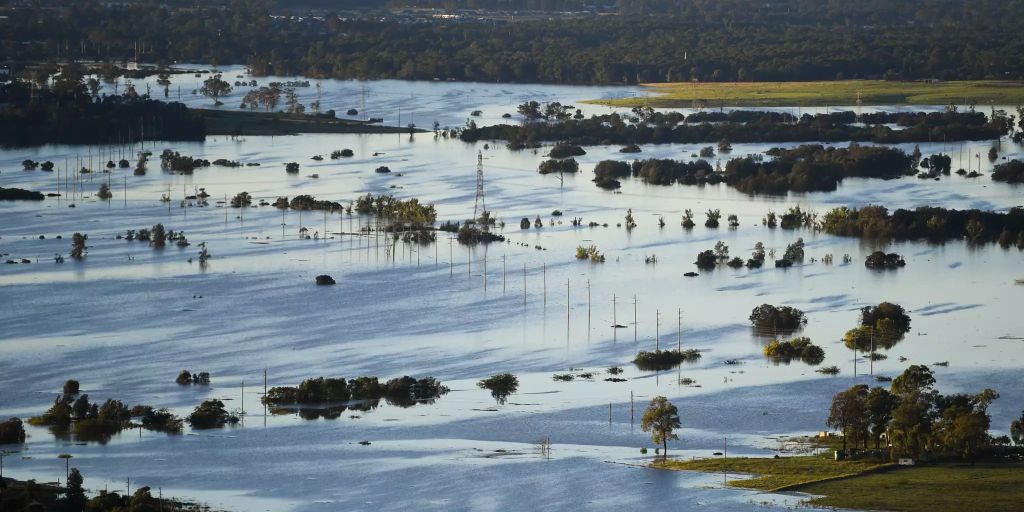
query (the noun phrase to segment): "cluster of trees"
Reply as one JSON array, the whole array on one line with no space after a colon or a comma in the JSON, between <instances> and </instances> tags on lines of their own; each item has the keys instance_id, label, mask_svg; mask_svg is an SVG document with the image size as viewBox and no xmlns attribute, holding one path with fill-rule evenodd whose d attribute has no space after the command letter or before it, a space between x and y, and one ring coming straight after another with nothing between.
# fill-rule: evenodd
<instances>
[{"instance_id":1,"label":"cluster of trees","mask_svg":"<svg viewBox=\"0 0 1024 512\"><path fill-rule=\"evenodd\" d=\"M578 172L579 168L578 162L573 158L569 158L565 159L550 159L541 163L539 166L538 170L540 174L565 173L574 173Z\"/></svg>"},{"instance_id":2,"label":"cluster of trees","mask_svg":"<svg viewBox=\"0 0 1024 512\"><path fill-rule=\"evenodd\" d=\"M998 165L992 170L992 180L1015 184L1024 183L1024 162L1015 159Z\"/></svg>"},{"instance_id":3,"label":"cluster of trees","mask_svg":"<svg viewBox=\"0 0 1024 512\"><path fill-rule=\"evenodd\" d=\"M26 200L41 201L45 199L45 195L41 192L33 191L17 188L8 188L0 187L0 200Z\"/></svg>"},{"instance_id":4,"label":"cluster of trees","mask_svg":"<svg viewBox=\"0 0 1024 512\"><path fill-rule=\"evenodd\" d=\"M7 444L19 444L24 443L26 436L23 424L20 419L16 417L0 422L0 445Z\"/></svg>"},{"instance_id":5,"label":"cluster of trees","mask_svg":"<svg viewBox=\"0 0 1024 512\"><path fill-rule=\"evenodd\" d=\"M588 260L594 263L603 263L606 259L604 254L594 245L584 246L581 245L576 248L575 256L577 260Z\"/></svg>"},{"instance_id":6,"label":"cluster of trees","mask_svg":"<svg viewBox=\"0 0 1024 512\"><path fill-rule=\"evenodd\" d=\"M640 351L634 358L633 363L642 370L651 371L659 371L669 369L679 365L684 362L691 362L696 361L702 357L698 350L694 349L676 350L678 349L663 350L657 349L653 351Z\"/></svg>"},{"instance_id":7,"label":"cluster of trees","mask_svg":"<svg viewBox=\"0 0 1024 512\"><path fill-rule=\"evenodd\" d=\"M275 201L274 206L278 208L290 208L294 210L326 210L330 212L341 211L345 208L341 203L335 201L325 200L318 200L313 196L306 194L302 194L294 197L289 201L287 197L280 197Z\"/></svg>"},{"instance_id":8,"label":"cluster of trees","mask_svg":"<svg viewBox=\"0 0 1024 512\"><path fill-rule=\"evenodd\" d=\"M830 210L821 218L820 228L827 233L838 236L855 237L882 241L891 240L924 240L939 242L954 239L963 239L971 243L997 242L1005 248L1015 243L1018 248L1024 249L1024 208L1015 207L1006 212L999 212L976 210L958 210L939 207L920 207L914 210L898 209L891 213L883 206L869 205L861 208L840 207Z\"/></svg>"},{"instance_id":9,"label":"cluster of trees","mask_svg":"<svg viewBox=\"0 0 1024 512\"><path fill-rule=\"evenodd\" d=\"M432 401L447 393L449 389L432 377L417 379L407 376L391 379L382 384L377 377L364 377L353 379L319 377L305 380L296 387L272 387L263 399L264 403L277 406L302 405L346 402L354 400L376 400L385 399L391 404L407 407L419 402Z\"/></svg>"},{"instance_id":10,"label":"cluster of trees","mask_svg":"<svg viewBox=\"0 0 1024 512\"><path fill-rule=\"evenodd\" d=\"M894 269L902 267L906 265L904 258L900 255L896 253L885 253L882 251L874 251L865 258L865 267L872 269Z\"/></svg>"},{"instance_id":11,"label":"cluster of trees","mask_svg":"<svg viewBox=\"0 0 1024 512\"><path fill-rule=\"evenodd\" d=\"M210 374L207 372L199 372L193 373L188 370L182 370L176 378L176 383L180 385L210 385Z\"/></svg>"},{"instance_id":12,"label":"cluster of trees","mask_svg":"<svg viewBox=\"0 0 1024 512\"><path fill-rule=\"evenodd\" d=\"M765 159L759 155L730 159L723 170L714 168L706 160L680 161L669 159L634 160L631 164L606 160L595 165L595 182L600 188L613 189L621 186L619 179L630 176L638 177L648 184L668 185L677 184L698 185L723 183L749 194L763 194L784 195L791 192L834 191L845 177L857 177L891 179L913 173L911 157L899 149L877 146L863 146L853 143L848 147L840 148L817 145L802 145L791 149L775 148L766 152L772 159ZM802 221L803 218L786 218L782 221ZM783 225L789 230L796 226Z\"/></svg>"},{"instance_id":13,"label":"cluster of trees","mask_svg":"<svg viewBox=\"0 0 1024 512\"><path fill-rule=\"evenodd\" d=\"M217 399L210 399L203 402L193 410L193 411L186 419L194 429L206 429L221 428L228 425L234 425L241 421L240 415L228 411L222 401Z\"/></svg>"},{"instance_id":14,"label":"cluster of trees","mask_svg":"<svg viewBox=\"0 0 1024 512\"><path fill-rule=\"evenodd\" d=\"M506 140L511 149L532 148L545 141L564 141L585 145L622 145L651 143L716 144L727 152L733 143L784 143L818 141L831 142L871 142L883 144L918 142L994 139L1013 131L1013 117L1001 110L995 110L990 117L979 111L903 112L884 112L864 115L858 119L855 113L848 111L796 116L784 113L761 111L707 112L687 115L679 112L659 112L635 107L633 117L616 113L572 118L550 122L533 122L484 126L469 125L459 131L460 139L469 143L484 140ZM709 146L710 152L712 157L715 149Z\"/></svg>"},{"instance_id":15,"label":"cluster of trees","mask_svg":"<svg viewBox=\"0 0 1024 512\"><path fill-rule=\"evenodd\" d=\"M88 394L80 394L77 381L67 381L62 393L56 397L52 406L41 415L30 418L28 422L32 425L51 427L56 434L61 436L72 434L79 440L104 442L124 429L136 426L131 420L138 417L143 428L171 433L179 433L182 428L182 421L166 409L155 409L149 406L139 405L130 408L119 400L109 399L102 403L91 402Z\"/></svg>"},{"instance_id":16,"label":"cluster of trees","mask_svg":"<svg viewBox=\"0 0 1024 512\"><path fill-rule=\"evenodd\" d=\"M65 486L38 483L34 480L20 481L6 478L0 482L0 510L21 511L53 511L80 512L84 510L92 512L181 512L192 509L194 505L171 499L163 499L152 496L150 487L142 486L131 496L124 496L115 492L103 490L91 499L87 497L84 486L84 477L78 468L69 468Z\"/></svg>"},{"instance_id":17,"label":"cluster of trees","mask_svg":"<svg viewBox=\"0 0 1024 512\"><path fill-rule=\"evenodd\" d=\"M164 149L160 156L162 170L189 174L193 173L195 169L209 167L211 164L209 160L201 158L196 158L185 155L181 155L179 152L168 149Z\"/></svg>"},{"instance_id":18,"label":"cluster of trees","mask_svg":"<svg viewBox=\"0 0 1024 512\"><path fill-rule=\"evenodd\" d=\"M965 394L940 395L934 388L935 378L928 366L912 365L892 381L890 389L859 384L835 395L830 408L827 425L843 433L843 449L867 449L872 442L876 450L882 448L882 438L886 439L890 458L910 457L916 459L945 457L972 461L993 445L1009 444L1009 438L995 440L987 433L992 421L986 409L1000 395L989 388L975 395Z\"/></svg>"},{"instance_id":19,"label":"cluster of trees","mask_svg":"<svg viewBox=\"0 0 1024 512\"><path fill-rule=\"evenodd\" d=\"M814 345L808 337L798 337L788 341L772 340L764 349L764 355L772 361L777 363L782 362L787 364L794 359L799 359L810 365L817 365L824 361L825 353L821 347Z\"/></svg>"},{"instance_id":20,"label":"cluster of trees","mask_svg":"<svg viewBox=\"0 0 1024 512\"><path fill-rule=\"evenodd\" d=\"M861 309L858 326L848 331L844 337L844 343L847 348L854 349L864 352L873 351L877 348L889 349L904 338L905 334L910 331L911 319L902 306L888 302L883 302L875 306L867 306Z\"/></svg>"},{"instance_id":21,"label":"cluster of trees","mask_svg":"<svg viewBox=\"0 0 1024 512\"><path fill-rule=\"evenodd\" d=\"M89 59L140 59L169 62L245 63L259 74L322 76L365 79L383 78L570 83L630 83L660 81L828 80L842 78L1018 78L1024 75L1024 43L1016 37L1024 9L1019 3L996 0L931 0L813 3L790 0L768 3L755 0L703 1L619 0L615 15L519 19L495 30L495 21L430 21L415 23L388 16L271 16L277 4L261 0L233 0L179 8L171 3L155 4L148 2L108 3L90 0L45 7L39 4L10 11L0 30L0 51L10 60ZM450 5L474 6L513 5L509 3L468 1ZM563 0L550 6L579 7L581 3Z\"/></svg>"},{"instance_id":22,"label":"cluster of trees","mask_svg":"<svg viewBox=\"0 0 1024 512\"><path fill-rule=\"evenodd\" d=\"M425 226L433 224L436 220L437 214L434 205L422 205L417 198L402 200L386 194L375 196L369 193L356 199L353 207L358 214L374 215L379 218L400 222L415 226Z\"/></svg>"},{"instance_id":23,"label":"cluster of trees","mask_svg":"<svg viewBox=\"0 0 1024 512\"><path fill-rule=\"evenodd\" d=\"M755 307L749 317L753 328L760 332L770 332L791 333L802 328L807 323L807 319L803 311L793 307L787 306L776 306L768 304L764 304Z\"/></svg>"},{"instance_id":24,"label":"cluster of trees","mask_svg":"<svg viewBox=\"0 0 1024 512\"><path fill-rule=\"evenodd\" d=\"M190 245L183 231L168 230L161 224L155 224L151 229L143 228L136 230L127 230L123 238L128 241L144 241L154 248L161 249L165 247L168 241L173 242L181 249ZM116 237L121 240L121 234Z\"/></svg>"},{"instance_id":25,"label":"cluster of trees","mask_svg":"<svg viewBox=\"0 0 1024 512\"><path fill-rule=\"evenodd\" d=\"M911 168L911 158L901 150L895 148L852 144L847 148L826 147L819 145L802 145L793 149L773 148L766 153L773 158L768 160L752 157L732 159L726 165L723 177L725 182L739 190L749 194L784 194L788 192L835 191L840 181L847 177L858 177L892 179L905 175Z\"/></svg>"},{"instance_id":26,"label":"cluster of trees","mask_svg":"<svg viewBox=\"0 0 1024 512\"><path fill-rule=\"evenodd\" d=\"M101 96L89 92L81 78L81 71L70 65L62 68L48 88L44 79L43 84L14 81L0 85L0 132L0 146L20 146L59 143L69 144L124 143L146 140L199 141L204 139L206 132L205 120L200 114L179 103L167 103L136 94L107 95Z\"/></svg>"}]
</instances>

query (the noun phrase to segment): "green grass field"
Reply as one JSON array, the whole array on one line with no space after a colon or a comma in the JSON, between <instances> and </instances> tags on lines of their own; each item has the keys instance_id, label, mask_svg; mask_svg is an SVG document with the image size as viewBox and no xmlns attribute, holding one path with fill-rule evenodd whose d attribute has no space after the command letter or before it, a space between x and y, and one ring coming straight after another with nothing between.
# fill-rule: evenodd
<instances>
[{"instance_id":1,"label":"green grass field","mask_svg":"<svg viewBox=\"0 0 1024 512\"><path fill-rule=\"evenodd\" d=\"M588 102L623 107L649 105L653 107L675 108L692 106L695 99L707 107L730 106L791 106L856 105L858 91L863 105L898 105L903 104L922 105L972 104L979 105L1013 105L1024 104L1024 83L1013 81L958 81L933 83L921 82L897 82L877 80L847 80L815 82L738 82L716 83L666 83L644 84L650 95L611 100L593 100Z\"/></svg>"},{"instance_id":2,"label":"green grass field","mask_svg":"<svg viewBox=\"0 0 1024 512\"><path fill-rule=\"evenodd\" d=\"M939 510L1018 511L1024 509L1024 464L979 464L975 466L946 464L904 468L840 480L818 483L797 487L797 491L824 496L810 501L813 505L855 509L930 512Z\"/></svg>"},{"instance_id":3,"label":"green grass field","mask_svg":"<svg viewBox=\"0 0 1024 512\"><path fill-rule=\"evenodd\" d=\"M758 475L751 479L730 481L729 486L766 491L797 491L821 497L809 499L808 503L815 506L851 509L925 512L955 510L1018 511L1024 502L1024 463L999 463L970 465L949 463L910 467L904 467L872 461L835 461L825 457L799 456L800 457L714 459L691 461L661 461L654 463L654 467L719 473L725 471Z\"/></svg>"}]
</instances>

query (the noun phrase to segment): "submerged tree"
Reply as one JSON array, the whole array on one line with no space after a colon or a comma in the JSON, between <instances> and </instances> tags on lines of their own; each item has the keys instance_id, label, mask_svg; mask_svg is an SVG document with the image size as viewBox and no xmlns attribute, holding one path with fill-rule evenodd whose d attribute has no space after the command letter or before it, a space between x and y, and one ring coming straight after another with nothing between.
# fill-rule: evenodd
<instances>
[{"instance_id":1,"label":"submerged tree","mask_svg":"<svg viewBox=\"0 0 1024 512\"><path fill-rule=\"evenodd\" d=\"M86 242L89 236L77 232L73 234L72 239L73 245L70 254L71 257L77 260L81 260L85 258L87 250Z\"/></svg>"},{"instance_id":2,"label":"submerged tree","mask_svg":"<svg viewBox=\"0 0 1024 512\"><path fill-rule=\"evenodd\" d=\"M200 89L200 93L205 96L212 98L217 106L222 105L223 104L219 100L220 97L230 94L232 90L231 84L221 78L221 74L217 74L206 79Z\"/></svg>"}]
</instances>

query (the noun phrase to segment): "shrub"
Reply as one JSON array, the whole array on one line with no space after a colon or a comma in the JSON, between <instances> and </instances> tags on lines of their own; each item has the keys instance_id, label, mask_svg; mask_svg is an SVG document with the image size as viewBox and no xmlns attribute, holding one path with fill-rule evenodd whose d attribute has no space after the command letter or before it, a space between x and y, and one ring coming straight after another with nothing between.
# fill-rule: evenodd
<instances>
[{"instance_id":1,"label":"shrub","mask_svg":"<svg viewBox=\"0 0 1024 512\"><path fill-rule=\"evenodd\" d=\"M240 419L237 415L228 412L221 400L213 399L205 401L194 409L194 411L186 418L194 429L204 429L221 428L228 424L233 425L238 423Z\"/></svg>"},{"instance_id":2,"label":"shrub","mask_svg":"<svg viewBox=\"0 0 1024 512\"><path fill-rule=\"evenodd\" d=\"M694 349L681 350L666 350L642 351L637 354L633 361L636 366L642 370L653 371L658 371L672 368L684 362L692 362L701 358L700 352Z\"/></svg>"},{"instance_id":3,"label":"shrub","mask_svg":"<svg viewBox=\"0 0 1024 512\"><path fill-rule=\"evenodd\" d=\"M813 344L809 338L805 337L800 337L787 341L774 340L765 347L764 352L765 356L777 362L783 362L788 363L793 359L800 359L811 365L816 365L821 363L824 359L825 354L823 349Z\"/></svg>"},{"instance_id":4,"label":"shrub","mask_svg":"<svg viewBox=\"0 0 1024 512\"><path fill-rule=\"evenodd\" d=\"M601 263L605 262L605 257L593 244L588 247L578 246L576 250L576 259L581 260L586 260L588 259L592 262L597 263Z\"/></svg>"},{"instance_id":5,"label":"shrub","mask_svg":"<svg viewBox=\"0 0 1024 512\"><path fill-rule=\"evenodd\" d=\"M492 396L499 404L503 404L507 401L507 397L517 391L519 383L518 378L514 375L510 373L502 373L480 380L477 384L480 388L490 390Z\"/></svg>"},{"instance_id":6,"label":"shrub","mask_svg":"<svg viewBox=\"0 0 1024 512\"><path fill-rule=\"evenodd\" d=\"M715 268L719 259L712 250L706 250L699 253L695 262L698 268L706 270Z\"/></svg>"},{"instance_id":7,"label":"shrub","mask_svg":"<svg viewBox=\"0 0 1024 512\"><path fill-rule=\"evenodd\" d=\"M872 269L895 269L907 265L901 255L894 253L887 254L881 251L875 251L866 257L865 264L866 267Z\"/></svg>"},{"instance_id":8,"label":"shrub","mask_svg":"<svg viewBox=\"0 0 1024 512\"><path fill-rule=\"evenodd\" d=\"M711 228L717 228L719 225L719 221L721 217L721 213L719 209L715 209L713 210L709 209L706 213L707 218L705 224L706 227Z\"/></svg>"},{"instance_id":9,"label":"shrub","mask_svg":"<svg viewBox=\"0 0 1024 512\"><path fill-rule=\"evenodd\" d=\"M992 180L1010 183L1024 183L1024 162L1016 159L996 166L992 172Z\"/></svg>"},{"instance_id":10,"label":"shrub","mask_svg":"<svg viewBox=\"0 0 1024 512\"><path fill-rule=\"evenodd\" d=\"M70 255L73 258L77 260L81 260L85 258L87 250L86 242L89 236L75 232L72 237L73 245Z\"/></svg>"},{"instance_id":11,"label":"shrub","mask_svg":"<svg viewBox=\"0 0 1024 512\"><path fill-rule=\"evenodd\" d=\"M815 371L822 374L827 375L836 375L840 373L840 369L836 366L832 365L834 366L823 367L816 370Z\"/></svg>"},{"instance_id":12,"label":"shrub","mask_svg":"<svg viewBox=\"0 0 1024 512\"><path fill-rule=\"evenodd\" d=\"M559 143L553 146L548 156L554 159L559 159L577 156L581 156L586 154L582 147L572 144Z\"/></svg>"},{"instance_id":13,"label":"shrub","mask_svg":"<svg viewBox=\"0 0 1024 512\"><path fill-rule=\"evenodd\" d=\"M232 198L230 202L230 206L235 208L246 207L251 206L252 200L251 196L246 192L243 191L237 194Z\"/></svg>"},{"instance_id":14,"label":"shrub","mask_svg":"<svg viewBox=\"0 0 1024 512\"><path fill-rule=\"evenodd\" d=\"M9 444L19 444L24 443L26 436L22 421L18 418L12 417L6 421L0 422L0 445Z\"/></svg>"},{"instance_id":15,"label":"shrub","mask_svg":"<svg viewBox=\"0 0 1024 512\"><path fill-rule=\"evenodd\" d=\"M551 159L541 163L539 166L539 174L564 173L576 173L579 169L578 162L572 158L561 160Z\"/></svg>"}]
</instances>

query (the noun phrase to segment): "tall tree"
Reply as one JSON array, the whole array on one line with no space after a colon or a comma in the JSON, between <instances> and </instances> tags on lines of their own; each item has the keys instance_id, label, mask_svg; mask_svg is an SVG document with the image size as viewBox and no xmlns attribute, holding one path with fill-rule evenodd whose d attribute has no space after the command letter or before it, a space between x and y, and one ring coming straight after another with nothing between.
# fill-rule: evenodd
<instances>
[{"instance_id":1,"label":"tall tree","mask_svg":"<svg viewBox=\"0 0 1024 512\"><path fill-rule=\"evenodd\" d=\"M902 395L899 404L893 411L893 417L890 425L889 436L892 447L891 454L893 458L903 456L919 458L929 450L933 441L932 416L932 395L917 391L911 391Z\"/></svg>"},{"instance_id":2,"label":"tall tree","mask_svg":"<svg viewBox=\"0 0 1024 512\"><path fill-rule=\"evenodd\" d=\"M866 441L868 428L868 416L866 406L866 399L868 392L867 385L855 385L849 389L838 393L834 397L830 409L829 417L826 422L827 426L839 430L843 436L843 450L847 450L848 440L856 447L861 441Z\"/></svg>"},{"instance_id":3,"label":"tall tree","mask_svg":"<svg viewBox=\"0 0 1024 512\"><path fill-rule=\"evenodd\" d=\"M892 393L901 396L923 391L930 388L935 382L934 376L930 369L924 365L913 365L908 368L899 376L894 379L891 385L891 389Z\"/></svg>"},{"instance_id":4,"label":"tall tree","mask_svg":"<svg viewBox=\"0 0 1024 512\"><path fill-rule=\"evenodd\" d=\"M887 431L892 417L892 412L897 404L897 398L887 390L880 387L874 387L869 392L866 399L866 405L871 436L874 439L875 449L879 449L881 435Z\"/></svg>"},{"instance_id":5,"label":"tall tree","mask_svg":"<svg viewBox=\"0 0 1024 512\"><path fill-rule=\"evenodd\" d=\"M84 479L78 468L71 468L67 482L67 491L66 498L68 507L67 510L74 512L79 512L83 510L87 501L83 487Z\"/></svg>"},{"instance_id":6,"label":"tall tree","mask_svg":"<svg viewBox=\"0 0 1024 512\"><path fill-rule=\"evenodd\" d=\"M219 73L204 80L203 85L200 89L201 94L214 99L215 105L221 105L219 98L228 94L232 91L232 85L222 79Z\"/></svg>"},{"instance_id":7,"label":"tall tree","mask_svg":"<svg viewBox=\"0 0 1024 512\"><path fill-rule=\"evenodd\" d=\"M680 439L675 432L681 425L677 407L661 395L653 399L643 415L641 425L642 431L651 433L652 441L656 444L661 444L663 449L663 456L667 456L667 441Z\"/></svg>"}]
</instances>

